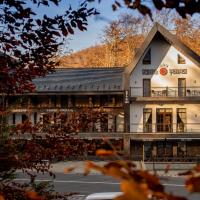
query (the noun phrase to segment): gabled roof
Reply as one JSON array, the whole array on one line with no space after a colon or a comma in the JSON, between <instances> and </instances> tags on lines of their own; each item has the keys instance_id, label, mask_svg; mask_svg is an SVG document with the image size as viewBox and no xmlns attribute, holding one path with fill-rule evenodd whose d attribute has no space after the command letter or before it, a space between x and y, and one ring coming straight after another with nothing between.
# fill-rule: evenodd
<instances>
[{"instance_id":1,"label":"gabled roof","mask_svg":"<svg viewBox=\"0 0 200 200\"><path fill-rule=\"evenodd\" d=\"M130 76L130 75L139 61L152 41L156 35L156 34L160 33L168 43L169 43L173 46L179 51L193 62L198 66L200 67L200 57L182 42L174 35L158 23L155 23L153 27L147 36L140 49L136 52L133 62L127 67L125 71L125 75L126 77ZM127 80L125 83L125 86L127 86Z\"/></svg>"},{"instance_id":2,"label":"gabled roof","mask_svg":"<svg viewBox=\"0 0 200 200\"><path fill-rule=\"evenodd\" d=\"M116 67L118 68L70 68L56 69L54 73L49 74L44 77L34 79L33 82L36 86L36 92L72 92L111 92L123 91L122 85L122 81L124 68Z\"/></svg>"}]
</instances>

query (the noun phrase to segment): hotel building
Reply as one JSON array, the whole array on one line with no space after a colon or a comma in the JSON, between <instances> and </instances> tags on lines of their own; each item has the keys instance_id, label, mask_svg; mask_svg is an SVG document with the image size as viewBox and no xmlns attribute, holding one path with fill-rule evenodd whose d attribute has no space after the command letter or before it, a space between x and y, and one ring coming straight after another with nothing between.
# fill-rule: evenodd
<instances>
[{"instance_id":1,"label":"hotel building","mask_svg":"<svg viewBox=\"0 0 200 200\"><path fill-rule=\"evenodd\" d=\"M187 47L168 31L158 24L155 24L143 44L141 48L137 53L132 64L125 69L125 89L129 94L129 102L126 106L130 112L124 117L130 121L128 133L130 134L125 135L125 143L124 147L133 159L155 160L163 160L163 156L167 160L172 160L185 158L192 159L200 156L200 68L200 57Z\"/></svg>"},{"instance_id":2,"label":"hotel building","mask_svg":"<svg viewBox=\"0 0 200 200\"><path fill-rule=\"evenodd\" d=\"M142 46L138 51L132 63L126 68L57 69L55 73L50 74L43 78L38 78L34 80L36 87L36 92L31 94L26 94L22 96L14 96L9 99L8 106L11 111L9 118L9 124L21 123L28 118L34 124L40 120L44 123L55 123L55 116L58 111L66 114L66 119L70 119L74 115L84 113L85 107L95 111L101 111L104 115L104 120L100 119L87 128L80 130L79 138L99 139L105 136L114 140L123 140L123 148L125 153L135 160L194 160L200 158L200 57L182 43L172 34L160 25L156 23L148 35ZM16 103L11 106L14 101L19 103Z\"/></svg>"}]
</instances>

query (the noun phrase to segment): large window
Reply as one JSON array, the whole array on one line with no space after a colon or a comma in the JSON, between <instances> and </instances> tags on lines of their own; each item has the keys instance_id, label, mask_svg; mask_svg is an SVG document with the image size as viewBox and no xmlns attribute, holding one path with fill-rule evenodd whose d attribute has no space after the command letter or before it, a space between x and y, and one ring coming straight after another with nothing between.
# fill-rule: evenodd
<instances>
[{"instance_id":1,"label":"large window","mask_svg":"<svg viewBox=\"0 0 200 200\"><path fill-rule=\"evenodd\" d=\"M26 122L28 120L28 116L26 114L22 114L22 123Z\"/></svg>"},{"instance_id":2,"label":"large window","mask_svg":"<svg viewBox=\"0 0 200 200\"><path fill-rule=\"evenodd\" d=\"M15 125L16 123L16 114L14 112L12 115L12 124Z\"/></svg>"},{"instance_id":3,"label":"large window","mask_svg":"<svg viewBox=\"0 0 200 200\"><path fill-rule=\"evenodd\" d=\"M186 108L177 108L177 132L186 132Z\"/></svg>"},{"instance_id":4,"label":"large window","mask_svg":"<svg viewBox=\"0 0 200 200\"><path fill-rule=\"evenodd\" d=\"M151 64L151 49L149 49L146 53L143 59L143 64Z\"/></svg>"},{"instance_id":5,"label":"large window","mask_svg":"<svg viewBox=\"0 0 200 200\"><path fill-rule=\"evenodd\" d=\"M152 132L152 109L150 108L146 108L144 109L143 110L143 131L146 132Z\"/></svg>"},{"instance_id":6,"label":"large window","mask_svg":"<svg viewBox=\"0 0 200 200\"><path fill-rule=\"evenodd\" d=\"M177 54L177 60L178 64L185 64L186 62L184 58L179 54Z\"/></svg>"},{"instance_id":7,"label":"large window","mask_svg":"<svg viewBox=\"0 0 200 200\"><path fill-rule=\"evenodd\" d=\"M157 128L157 132L173 132L173 125L172 121L173 123L172 116L173 116L172 113L172 109L170 108L160 108L156 110L156 120Z\"/></svg>"}]
</instances>

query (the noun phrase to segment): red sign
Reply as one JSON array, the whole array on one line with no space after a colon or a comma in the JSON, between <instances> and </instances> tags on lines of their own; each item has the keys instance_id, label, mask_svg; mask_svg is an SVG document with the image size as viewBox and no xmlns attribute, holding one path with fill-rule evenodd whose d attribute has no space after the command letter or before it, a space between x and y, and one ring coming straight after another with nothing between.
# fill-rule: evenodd
<instances>
[{"instance_id":1,"label":"red sign","mask_svg":"<svg viewBox=\"0 0 200 200\"><path fill-rule=\"evenodd\" d=\"M166 68L162 67L161 69L160 67L160 74L164 76L167 75L168 71Z\"/></svg>"}]
</instances>

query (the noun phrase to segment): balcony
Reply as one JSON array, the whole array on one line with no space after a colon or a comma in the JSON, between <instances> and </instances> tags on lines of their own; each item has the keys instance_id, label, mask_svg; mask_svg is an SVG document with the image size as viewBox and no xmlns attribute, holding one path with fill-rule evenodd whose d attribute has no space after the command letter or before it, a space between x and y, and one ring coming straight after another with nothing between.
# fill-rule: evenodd
<instances>
[{"instance_id":1,"label":"balcony","mask_svg":"<svg viewBox=\"0 0 200 200\"><path fill-rule=\"evenodd\" d=\"M164 123L143 124L131 123L130 126L132 131L130 132L139 133L157 133L155 134L164 133L175 133L179 134L179 133L183 134L192 133L200 133L200 123L172 123L168 124Z\"/></svg>"},{"instance_id":2,"label":"balcony","mask_svg":"<svg viewBox=\"0 0 200 200\"><path fill-rule=\"evenodd\" d=\"M148 89L141 87L131 87L130 90L131 97L200 97L200 87L164 87L152 87L149 89Z\"/></svg>"}]
</instances>

